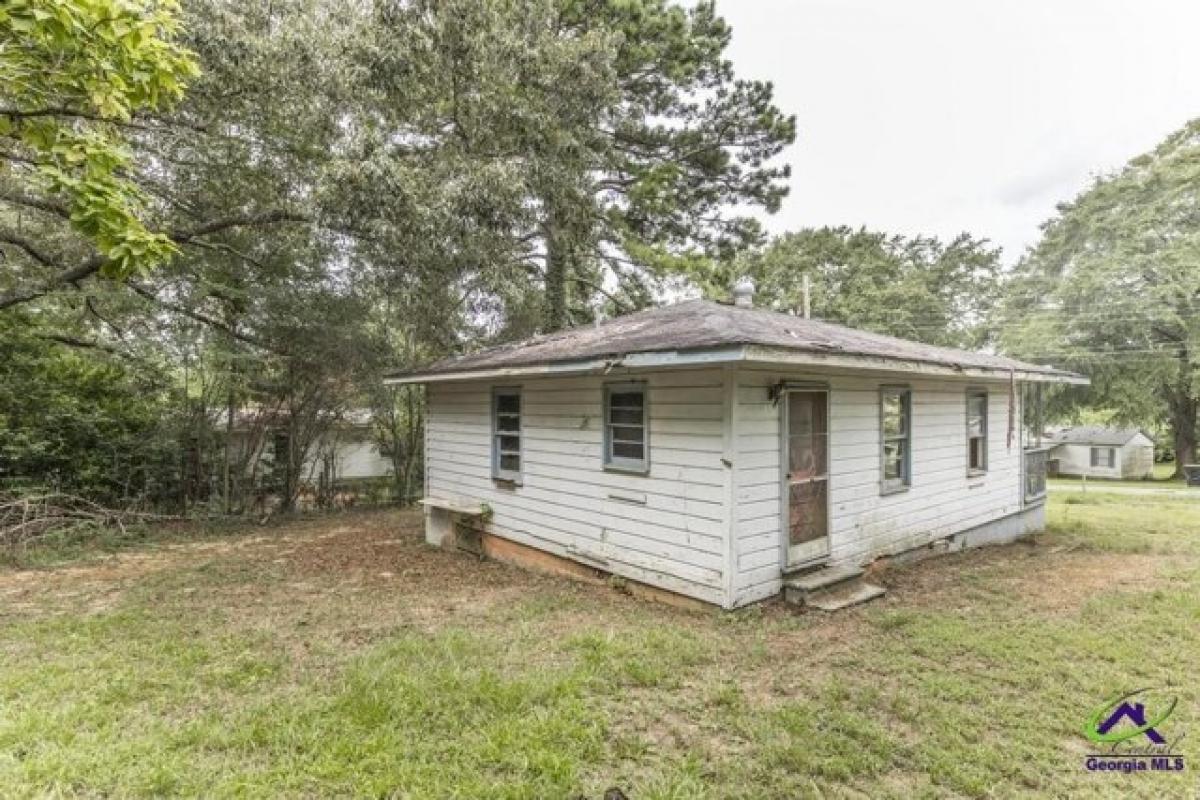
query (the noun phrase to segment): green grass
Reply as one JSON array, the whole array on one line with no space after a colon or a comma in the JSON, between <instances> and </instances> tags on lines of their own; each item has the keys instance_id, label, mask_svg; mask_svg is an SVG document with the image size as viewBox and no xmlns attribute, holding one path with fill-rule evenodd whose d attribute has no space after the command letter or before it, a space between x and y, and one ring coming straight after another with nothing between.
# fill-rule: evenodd
<instances>
[{"instance_id":1,"label":"green grass","mask_svg":"<svg viewBox=\"0 0 1200 800\"><path fill-rule=\"evenodd\" d=\"M396 531L415 520L396 514L354 515L241 535L155 541L29 572L0 572L0 794L6 797L62 796L596 798L614 784L635 798L1186 796L1196 791L1200 732L1180 744L1192 762L1182 775L1096 776L1083 771L1083 721L1092 708L1114 692L1146 686L1168 686L1181 699L1165 733L1191 733L1200 723L1200 504L1167 498L1090 493L1085 497L1054 498L1049 509L1050 530L1035 543L956 554L885 574L891 590L883 601L838 615L797 614L778 606L699 614L641 601L606 587L572 583L424 548Z\"/></svg>"}]
</instances>

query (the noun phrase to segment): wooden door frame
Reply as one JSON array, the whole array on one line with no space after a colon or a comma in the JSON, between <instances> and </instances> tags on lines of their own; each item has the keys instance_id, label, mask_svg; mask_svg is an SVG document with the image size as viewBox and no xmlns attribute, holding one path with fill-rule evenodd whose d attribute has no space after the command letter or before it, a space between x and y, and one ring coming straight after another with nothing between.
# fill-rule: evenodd
<instances>
[{"instance_id":1,"label":"wooden door frame","mask_svg":"<svg viewBox=\"0 0 1200 800\"><path fill-rule=\"evenodd\" d=\"M828 560L831 550L832 516L832 410L830 385L826 382L808 381L785 381L780 386L780 447L781 459L779 481L781 496L780 502L781 538L781 565L784 572ZM792 392L823 392L825 397L826 423L826 534L824 538L826 544L825 553L793 563L790 562L790 485L788 479L790 459L789 436L790 396Z\"/></svg>"}]
</instances>

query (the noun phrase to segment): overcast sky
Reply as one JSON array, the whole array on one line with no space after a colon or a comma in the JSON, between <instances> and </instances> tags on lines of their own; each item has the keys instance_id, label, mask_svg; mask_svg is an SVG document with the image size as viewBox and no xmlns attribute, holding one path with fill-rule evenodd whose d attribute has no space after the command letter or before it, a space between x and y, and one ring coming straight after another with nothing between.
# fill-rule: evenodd
<instances>
[{"instance_id":1,"label":"overcast sky","mask_svg":"<svg viewBox=\"0 0 1200 800\"><path fill-rule=\"evenodd\" d=\"M1115 169L1200 113L1200 2L1185 0L718 0L720 12L734 28L730 56L740 77L773 80L779 105L798 117L798 138L786 156L793 168L792 191L781 212L765 221L772 232L828 224L864 225L894 233L928 233L949 237L965 230L1003 245L1008 263L1037 240L1039 224L1053 214L1055 203L1072 198L1095 174Z\"/></svg>"}]
</instances>

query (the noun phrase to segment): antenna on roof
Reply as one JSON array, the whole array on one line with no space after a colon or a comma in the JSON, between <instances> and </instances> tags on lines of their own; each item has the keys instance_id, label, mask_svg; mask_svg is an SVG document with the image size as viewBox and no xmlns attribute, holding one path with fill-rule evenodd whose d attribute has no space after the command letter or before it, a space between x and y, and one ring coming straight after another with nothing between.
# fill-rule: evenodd
<instances>
[{"instance_id":1,"label":"antenna on roof","mask_svg":"<svg viewBox=\"0 0 1200 800\"><path fill-rule=\"evenodd\" d=\"M753 281L747 277L741 277L735 284L732 291L734 305L738 307L747 308L753 307L753 299L755 291L755 287Z\"/></svg>"}]
</instances>

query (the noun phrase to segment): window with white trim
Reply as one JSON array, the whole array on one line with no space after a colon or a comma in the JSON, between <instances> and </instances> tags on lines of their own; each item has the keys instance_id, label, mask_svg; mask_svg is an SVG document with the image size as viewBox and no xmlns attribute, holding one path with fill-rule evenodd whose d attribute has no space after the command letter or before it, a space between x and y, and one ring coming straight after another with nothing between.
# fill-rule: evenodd
<instances>
[{"instance_id":1,"label":"window with white trim","mask_svg":"<svg viewBox=\"0 0 1200 800\"><path fill-rule=\"evenodd\" d=\"M968 390L966 396L967 472L972 475L986 473L987 467L987 392L983 390Z\"/></svg>"},{"instance_id":2,"label":"window with white trim","mask_svg":"<svg viewBox=\"0 0 1200 800\"><path fill-rule=\"evenodd\" d=\"M880 391L881 457L881 492L886 493L905 490L911 483L911 391L903 387L882 387Z\"/></svg>"},{"instance_id":3,"label":"window with white trim","mask_svg":"<svg viewBox=\"0 0 1200 800\"><path fill-rule=\"evenodd\" d=\"M644 383L606 384L604 399L605 426L604 431L604 464L606 468L646 473L649 467L646 387Z\"/></svg>"},{"instance_id":4,"label":"window with white trim","mask_svg":"<svg viewBox=\"0 0 1200 800\"><path fill-rule=\"evenodd\" d=\"M497 480L519 481L521 477L521 391L516 388L498 388L493 391L492 400L492 474Z\"/></svg>"},{"instance_id":5,"label":"window with white trim","mask_svg":"<svg viewBox=\"0 0 1200 800\"><path fill-rule=\"evenodd\" d=\"M1111 468L1115 466L1115 448L1111 447L1092 447L1090 452L1091 466L1096 467Z\"/></svg>"}]
</instances>

